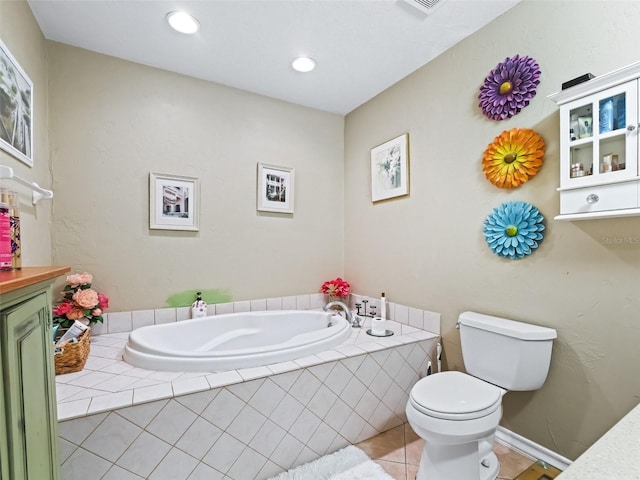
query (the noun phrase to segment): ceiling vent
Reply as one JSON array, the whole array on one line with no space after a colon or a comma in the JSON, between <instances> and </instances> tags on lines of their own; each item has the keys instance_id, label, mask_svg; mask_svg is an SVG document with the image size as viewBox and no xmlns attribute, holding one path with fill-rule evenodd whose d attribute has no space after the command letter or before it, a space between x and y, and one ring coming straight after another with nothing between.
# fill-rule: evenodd
<instances>
[{"instance_id":1,"label":"ceiling vent","mask_svg":"<svg viewBox=\"0 0 640 480\"><path fill-rule=\"evenodd\" d=\"M444 0L403 0L414 7L427 14L431 14L441 5L446 2Z\"/></svg>"}]
</instances>

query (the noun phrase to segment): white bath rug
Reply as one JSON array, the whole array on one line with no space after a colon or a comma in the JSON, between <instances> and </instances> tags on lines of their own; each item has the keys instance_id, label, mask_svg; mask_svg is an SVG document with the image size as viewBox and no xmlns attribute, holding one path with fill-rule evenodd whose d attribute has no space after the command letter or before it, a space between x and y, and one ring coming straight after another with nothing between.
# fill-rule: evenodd
<instances>
[{"instance_id":1,"label":"white bath rug","mask_svg":"<svg viewBox=\"0 0 640 480\"><path fill-rule=\"evenodd\" d=\"M374 462L361 450L354 446L349 446L338 451L283 473L268 480L394 480L379 465Z\"/></svg>"}]
</instances>

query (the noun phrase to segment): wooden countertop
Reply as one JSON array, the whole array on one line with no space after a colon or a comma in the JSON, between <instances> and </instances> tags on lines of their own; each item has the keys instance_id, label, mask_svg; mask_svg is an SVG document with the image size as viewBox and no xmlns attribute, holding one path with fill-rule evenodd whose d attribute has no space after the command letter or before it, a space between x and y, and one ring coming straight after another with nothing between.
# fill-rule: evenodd
<instances>
[{"instance_id":1,"label":"wooden countertop","mask_svg":"<svg viewBox=\"0 0 640 480\"><path fill-rule=\"evenodd\" d=\"M43 267L24 267L20 270L6 271L0 271L0 294L6 293L43 281L56 278L69 272L71 267L65 266L47 266Z\"/></svg>"}]
</instances>

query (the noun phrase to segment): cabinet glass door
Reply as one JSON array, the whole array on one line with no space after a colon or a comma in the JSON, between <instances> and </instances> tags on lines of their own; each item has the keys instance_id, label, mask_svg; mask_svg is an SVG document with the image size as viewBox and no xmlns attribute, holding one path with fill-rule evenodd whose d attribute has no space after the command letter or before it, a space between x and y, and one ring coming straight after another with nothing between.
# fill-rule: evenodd
<instances>
[{"instance_id":1,"label":"cabinet glass door","mask_svg":"<svg viewBox=\"0 0 640 480\"><path fill-rule=\"evenodd\" d=\"M614 182L636 176L638 171L637 158L638 145L636 124L638 112L638 98L636 81L632 81L567 104L561 122L567 127L562 129L567 133L563 143L570 148L562 150L569 156L563 160L563 171L561 177L561 185L565 187L576 187L593 184Z\"/></svg>"}]
</instances>

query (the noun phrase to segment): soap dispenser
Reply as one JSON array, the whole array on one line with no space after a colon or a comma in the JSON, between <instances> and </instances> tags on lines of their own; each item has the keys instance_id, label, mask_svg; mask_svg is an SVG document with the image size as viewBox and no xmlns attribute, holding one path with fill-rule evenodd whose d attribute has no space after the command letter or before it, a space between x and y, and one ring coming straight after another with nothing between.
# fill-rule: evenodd
<instances>
[{"instance_id":1,"label":"soap dispenser","mask_svg":"<svg viewBox=\"0 0 640 480\"><path fill-rule=\"evenodd\" d=\"M207 306L206 302L202 299L201 292L197 292L196 301L192 304L191 309L191 319L205 317L207 314Z\"/></svg>"}]
</instances>

